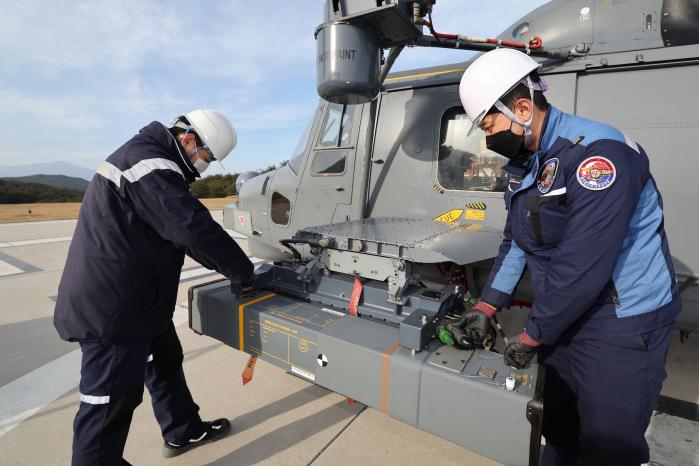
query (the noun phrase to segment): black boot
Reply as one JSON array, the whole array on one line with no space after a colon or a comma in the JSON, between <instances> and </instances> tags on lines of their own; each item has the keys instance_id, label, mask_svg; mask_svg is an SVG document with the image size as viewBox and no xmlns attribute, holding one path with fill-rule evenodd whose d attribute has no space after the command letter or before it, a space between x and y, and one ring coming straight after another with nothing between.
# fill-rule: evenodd
<instances>
[{"instance_id":1,"label":"black boot","mask_svg":"<svg viewBox=\"0 0 699 466\"><path fill-rule=\"evenodd\" d=\"M167 458L173 457L179 455L196 447L222 438L230 431L231 425L227 419L223 418L208 422L204 422L205 430L199 435L179 443L164 441L163 455Z\"/></svg>"}]
</instances>

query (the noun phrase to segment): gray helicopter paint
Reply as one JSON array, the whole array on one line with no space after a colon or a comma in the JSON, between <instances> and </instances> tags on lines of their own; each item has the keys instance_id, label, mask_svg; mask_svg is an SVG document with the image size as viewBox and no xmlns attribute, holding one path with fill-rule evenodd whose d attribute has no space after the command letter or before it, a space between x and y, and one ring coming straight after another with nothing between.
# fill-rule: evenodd
<instances>
[{"instance_id":1,"label":"gray helicopter paint","mask_svg":"<svg viewBox=\"0 0 699 466\"><path fill-rule=\"evenodd\" d=\"M643 62L638 62L638 53L626 52L598 55L556 67L549 64L543 73L550 86L548 99L563 110L616 125L645 148L650 156L653 171L664 199L666 228L680 280L699 278L699 251L695 246L695 239L699 233L699 221L692 214L699 199L699 189L692 178L697 166L695 137L699 119L698 107L685 104L695 93L693 86L699 79L699 45L643 50ZM427 73L440 73L434 79L422 77L416 79L406 72L393 77L376 103L378 111L375 136L371 139L372 129L362 125L357 140L357 152L366 157L367 140L373 144L369 166L371 178L367 210L370 216L432 218L451 209L462 208L466 202L480 201L487 205L484 226L501 231L506 215L501 193L436 190L436 158L440 116L450 107L459 105L457 85L461 72L442 73L465 65L459 64L430 69ZM292 228L285 231L290 238L300 228L333 222L329 207L326 213L296 205ZM699 306L685 298L684 310L678 322L679 329L696 330ZM242 205L259 202L259 196L244 188L240 198ZM272 240L260 237L276 255L275 260L286 256L273 246L283 235L277 234ZM358 202L363 175L354 178L352 202ZM294 185L303 188L316 181L304 174L304 178L291 180ZM448 255L469 249L467 243L455 244ZM365 160L355 159L355 170L360 174ZM354 119L369 108L368 103L362 112L355 110ZM425 74L421 69L411 74Z\"/></svg>"},{"instance_id":2,"label":"gray helicopter paint","mask_svg":"<svg viewBox=\"0 0 699 466\"><path fill-rule=\"evenodd\" d=\"M606 0L574 0L572 1L553 1L543 5L515 23L500 35L500 39L526 42L536 34L544 39L544 45L548 47L574 47L582 43L590 45L590 53L594 54L663 47L664 43L662 37L663 21L668 19L662 14L668 10L663 8L663 0L610 1ZM529 23L525 33L515 36L523 23Z\"/></svg>"},{"instance_id":3,"label":"gray helicopter paint","mask_svg":"<svg viewBox=\"0 0 699 466\"><path fill-rule=\"evenodd\" d=\"M463 264L475 262L490 258L488 251L499 246L501 236L499 231L471 223L455 224L443 222L435 222L427 218L374 217L355 221L308 228L303 231L335 239L341 248L383 256L401 258L420 263L431 263L451 261ZM353 242L358 245L355 249Z\"/></svg>"},{"instance_id":4,"label":"gray helicopter paint","mask_svg":"<svg viewBox=\"0 0 699 466\"><path fill-rule=\"evenodd\" d=\"M699 277L699 248L695 247L699 226L696 216L699 186L693 178L697 168L697 135L699 131L699 110L696 105L688 104L696 94L695 83L699 82L699 65L688 67L624 72L625 85L611 88L619 77L607 73L582 76L578 79L578 113L584 116L609 122L642 145L650 155L651 169L663 197L665 216L665 225L678 274ZM623 114L613 109L624 108Z\"/></svg>"},{"instance_id":5,"label":"gray helicopter paint","mask_svg":"<svg viewBox=\"0 0 699 466\"><path fill-rule=\"evenodd\" d=\"M544 46L572 48L581 43L591 44L593 42L595 17L592 10L589 19L581 20L581 11L585 8L594 8L596 0L574 0L572 1L554 1L547 3L536 9L510 26L497 38L501 39L520 42L528 42L534 35L538 35L544 39ZM527 32L515 35L518 30L522 31L525 27Z\"/></svg>"},{"instance_id":6,"label":"gray helicopter paint","mask_svg":"<svg viewBox=\"0 0 699 466\"><path fill-rule=\"evenodd\" d=\"M438 157L442 115L459 105L458 81L469 62L391 74L377 100L354 108L350 140L345 148L350 157L341 176L319 177L312 173L313 158L323 151L317 144L329 105L320 102L297 174L288 166L245 182L239 196L240 214L248 213L253 234L248 244L255 255L273 260L290 258L278 240L302 235L332 235L348 251L357 242L370 271L372 255L408 260L419 278L439 281L426 262L447 260L467 265L468 282L481 287L491 260L497 250L497 244L506 216L501 192L446 190L438 178ZM405 307L387 301L388 284L376 281L366 283L359 319L337 315L347 308L354 279L351 262L343 261L337 273L316 271L320 279L302 282L292 266L273 266L273 279L262 286L284 294L288 311L252 304L246 312L234 312L240 303L230 292L226 282L192 290L190 325L194 329L240 349L239 325L250 332L260 356L298 375L374 406L397 418L507 464L523 464L528 452L529 430L524 415L535 373L514 394L501 390L502 377L510 374L499 359L489 354L462 351L463 360L441 353L437 340L425 347L420 307L436 304L423 299L417 285L408 290ZM529 22L527 33L541 35L547 45L589 48L590 54L563 63L544 60L542 73L550 84L549 100L562 110L615 124L646 148L664 200L668 236L682 284L684 308L677 327L687 330L699 330L699 288L690 282L699 276L699 257L695 245L699 222L694 214L699 193L693 178L697 168L696 141L699 111L691 102L699 70L699 45L663 47L663 18L663 2L553 1L512 25L501 37L527 41L528 36L508 37L519 24ZM325 366L291 351L280 334L286 327L316 345ZM275 192L290 200L289 221L281 225L270 220L271 202ZM440 215L480 204L481 219L459 218L449 226L432 221ZM308 315L299 315L299 307L334 316L326 326L307 325ZM478 375L481 368L496 370L494 385ZM225 224L235 226L235 207L224 211ZM378 375L389 368L389 386L382 389ZM255 324L267 320L266 338ZM298 247L306 259L313 257L308 247ZM409 220L403 229L395 227L400 218ZM478 225L480 232L469 231L467 225ZM647 14L651 15L650 27L643 27ZM523 282L518 294L529 287ZM488 434L498 429L498 438ZM423 349L415 354L408 348Z\"/></svg>"},{"instance_id":7,"label":"gray helicopter paint","mask_svg":"<svg viewBox=\"0 0 699 466\"><path fill-rule=\"evenodd\" d=\"M365 103L374 99L380 90L380 69L381 53L377 37L358 26L341 22L336 22L322 25L316 33L317 49L317 92L325 99L331 102L351 104ZM342 44L342 48L335 48L338 44ZM352 91L351 95L347 91Z\"/></svg>"}]
</instances>

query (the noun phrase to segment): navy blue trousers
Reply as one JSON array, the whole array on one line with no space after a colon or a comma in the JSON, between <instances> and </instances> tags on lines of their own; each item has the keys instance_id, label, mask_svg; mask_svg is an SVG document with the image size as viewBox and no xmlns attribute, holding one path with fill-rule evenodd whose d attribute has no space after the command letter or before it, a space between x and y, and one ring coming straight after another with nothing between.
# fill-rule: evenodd
<instances>
[{"instance_id":1,"label":"navy blue trousers","mask_svg":"<svg viewBox=\"0 0 699 466\"><path fill-rule=\"evenodd\" d=\"M72 465L110 465L127 464L122 457L134 409L142 402L144 382L150 392L154 412L165 440L177 443L199 434L205 428L198 414L199 408L194 402L187 386L182 368L183 352L173 324L167 331L151 340L106 344L90 342L81 342L82 360L80 388L81 403L74 421L73 456Z\"/></svg>"},{"instance_id":2,"label":"navy blue trousers","mask_svg":"<svg viewBox=\"0 0 699 466\"><path fill-rule=\"evenodd\" d=\"M675 325L669 325L643 334L618 337L594 337L574 338L552 347L542 348L539 359L546 367L543 432L546 442L541 466L585 465L604 466L638 466L649 461L649 449L644 436L666 375L665 361Z\"/></svg>"}]
</instances>

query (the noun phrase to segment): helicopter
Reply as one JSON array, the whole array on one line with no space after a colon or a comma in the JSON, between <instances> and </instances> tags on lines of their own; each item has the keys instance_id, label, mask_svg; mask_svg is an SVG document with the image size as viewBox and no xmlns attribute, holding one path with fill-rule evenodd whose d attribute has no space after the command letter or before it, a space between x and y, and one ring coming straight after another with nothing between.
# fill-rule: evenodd
<instances>
[{"instance_id":1,"label":"helicopter","mask_svg":"<svg viewBox=\"0 0 699 466\"><path fill-rule=\"evenodd\" d=\"M394 61L413 46L457 48L484 52L499 47L519 48L541 62L540 76L548 83L547 101L565 112L612 124L646 149L664 202L665 223L684 306L676 325L683 338L699 330L699 251L694 240L699 234L699 223L691 213L699 197L699 190L693 182L699 109L689 104L699 77L699 4L689 0L553 0L519 19L495 39L437 32L431 18L435 0L406 1L328 0L323 7L324 21L317 27L317 89L321 98L287 164L269 173L242 173L237 180L238 203L224 208L224 225L246 236L251 254L270 262L257 270L259 289L251 294L231 292L225 280L202 285L190 289L190 327L198 333L214 337L235 348L266 359L294 374L506 464L538 464L542 405L539 366L514 371L492 356L491 348L472 347L441 337L445 328L454 329L464 298L477 299L497 254L507 214L502 196L509 183L503 168L507 159L487 149L482 131L469 132L470 125L457 93L461 76L472 61L390 73ZM530 307L533 299L526 273L514 296L513 306ZM507 448L483 435L495 418L502 436L508 437ZM519 427L528 423L527 436Z\"/></svg>"}]
</instances>

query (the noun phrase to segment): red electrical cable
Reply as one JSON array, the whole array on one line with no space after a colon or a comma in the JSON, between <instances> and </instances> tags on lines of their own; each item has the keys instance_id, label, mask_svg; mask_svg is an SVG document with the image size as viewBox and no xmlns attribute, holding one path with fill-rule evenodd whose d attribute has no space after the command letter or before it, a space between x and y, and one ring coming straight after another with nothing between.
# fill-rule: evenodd
<instances>
[{"instance_id":1,"label":"red electrical cable","mask_svg":"<svg viewBox=\"0 0 699 466\"><path fill-rule=\"evenodd\" d=\"M523 48L527 48L533 49L537 49L541 47L543 42L539 36L533 36L533 37L528 44L521 43L508 41L502 41L495 39L486 39L487 43L495 44L504 46L509 47Z\"/></svg>"},{"instance_id":2,"label":"red electrical cable","mask_svg":"<svg viewBox=\"0 0 699 466\"><path fill-rule=\"evenodd\" d=\"M496 39L481 39L477 41L463 41L466 42L479 42L492 44L515 48L530 49L537 49L542 47L543 43L542 39L538 36L533 36L528 44L517 42L507 41L503 41ZM438 33L434 29L431 22L423 19L417 23L422 24L428 27L435 37L443 39L459 40L459 36L455 34Z\"/></svg>"},{"instance_id":3,"label":"red electrical cable","mask_svg":"<svg viewBox=\"0 0 699 466\"><path fill-rule=\"evenodd\" d=\"M435 33L435 36L439 38L447 39L451 39L455 40L458 39L458 36L454 34Z\"/></svg>"}]
</instances>

